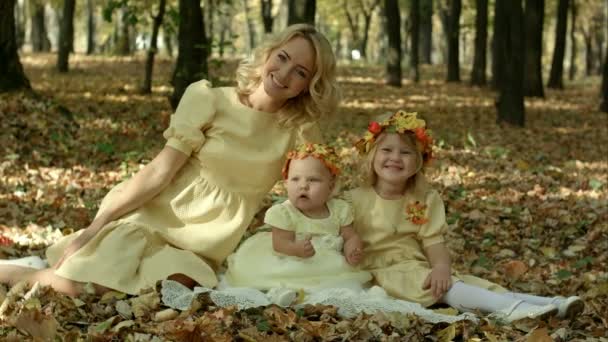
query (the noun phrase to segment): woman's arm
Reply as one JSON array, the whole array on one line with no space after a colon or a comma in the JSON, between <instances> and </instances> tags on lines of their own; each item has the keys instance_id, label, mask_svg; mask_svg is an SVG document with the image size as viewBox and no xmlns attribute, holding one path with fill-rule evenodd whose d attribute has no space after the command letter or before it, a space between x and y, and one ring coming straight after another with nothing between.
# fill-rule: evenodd
<instances>
[{"instance_id":1,"label":"woman's arm","mask_svg":"<svg viewBox=\"0 0 608 342\"><path fill-rule=\"evenodd\" d=\"M175 175L183 166L189 157L185 154L167 145L155 158L125 183L120 195L116 196L111 203L98 212L91 226L93 225L102 227L111 222L138 208L154 197L164 189L171 181Z\"/></svg>"},{"instance_id":2,"label":"woman's arm","mask_svg":"<svg viewBox=\"0 0 608 342\"><path fill-rule=\"evenodd\" d=\"M451 286L451 258L448 250L444 243L436 243L425 248L425 252L432 269L422 287L426 289L430 288L435 298L440 298L444 293L448 291Z\"/></svg>"},{"instance_id":3,"label":"woman's arm","mask_svg":"<svg viewBox=\"0 0 608 342\"><path fill-rule=\"evenodd\" d=\"M277 252L287 255L305 258L313 256L316 253L309 238L305 240L295 241L295 232L273 227L272 230L272 239L273 249Z\"/></svg>"},{"instance_id":4,"label":"woman's arm","mask_svg":"<svg viewBox=\"0 0 608 342\"><path fill-rule=\"evenodd\" d=\"M166 146L154 159L125 183L124 187L119 195L115 196L110 203L98 212L92 223L67 247L62 256L55 266L59 267L64 260L83 246L94 236L108 223L117 219L138 208L158 194L164 188L169 184L175 175L183 166L189 157L185 154L171 147Z\"/></svg>"}]
</instances>

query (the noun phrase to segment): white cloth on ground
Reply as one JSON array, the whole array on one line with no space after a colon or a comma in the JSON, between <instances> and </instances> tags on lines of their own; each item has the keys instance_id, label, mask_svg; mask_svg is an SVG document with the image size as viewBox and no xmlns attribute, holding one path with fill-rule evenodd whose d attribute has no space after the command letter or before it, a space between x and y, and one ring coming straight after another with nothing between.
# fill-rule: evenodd
<instances>
[{"instance_id":1,"label":"white cloth on ground","mask_svg":"<svg viewBox=\"0 0 608 342\"><path fill-rule=\"evenodd\" d=\"M375 286L371 288L358 291L352 289L334 288L319 289L307 294L302 302L293 306L297 308L309 304L315 304L332 305L337 307L339 315L346 318L351 318L356 316L360 313L374 314L378 311L385 312L396 312L404 314L414 314L431 323L445 322L449 323L464 320L478 321L474 314L466 313L455 316L441 314L425 308L418 304L389 297L382 288ZM220 307L237 305L240 310L254 307L265 306L273 304L263 292L253 288L225 288L220 290L198 287L191 290L177 282L165 279L162 283L161 295L163 304L174 309L187 310L190 306L192 301L198 294L209 293L210 299Z\"/></svg>"}]
</instances>

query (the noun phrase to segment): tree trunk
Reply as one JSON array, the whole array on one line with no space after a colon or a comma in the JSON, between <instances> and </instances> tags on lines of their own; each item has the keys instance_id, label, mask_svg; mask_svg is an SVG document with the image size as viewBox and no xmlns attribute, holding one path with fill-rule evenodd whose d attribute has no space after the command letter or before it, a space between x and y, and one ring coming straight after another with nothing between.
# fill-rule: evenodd
<instances>
[{"instance_id":1,"label":"tree trunk","mask_svg":"<svg viewBox=\"0 0 608 342\"><path fill-rule=\"evenodd\" d=\"M67 72L69 69L69 55L73 48L74 28L73 21L75 6L75 0L64 0L64 5L62 14L62 18L60 26L58 57L57 58L57 68L59 72Z\"/></svg>"},{"instance_id":2,"label":"tree trunk","mask_svg":"<svg viewBox=\"0 0 608 342\"><path fill-rule=\"evenodd\" d=\"M603 74L602 79L601 94L602 100L600 106L600 111L607 113L608 113L608 53L606 53L605 56L605 60L603 64Z\"/></svg>"},{"instance_id":3,"label":"tree trunk","mask_svg":"<svg viewBox=\"0 0 608 342\"><path fill-rule=\"evenodd\" d=\"M419 53L418 46L419 48L420 14L420 4L419 0L411 0L410 16L411 20L411 42L410 59L410 63L412 70L412 78L414 82L419 82L420 78L418 61L419 59L418 55Z\"/></svg>"},{"instance_id":4,"label":"tree trunk","mask_svg":"<svg viewBox=\"0 0 608 342\"><path fill-rule=\"evenodd\" d=\"M594 66L594 59L593 42L590 32L588 35L583 29L583 35L585 46L585 75L587 76L591 76L593 72Z\"/></svg>"},{"instance_id":5,"label":"tree trunk","mask_svg":"<svg viewBox=\"0 0 608 342\"><path fill-rule=\"evenodd\" d=\"M216 6L217 4L215 0L207 0L205 11L206 17L204 20L206 25L207 40L210 44L208 52L210 57L212 54L213 45L214 37L214 16L216 13Z\"/></svg>"},{"instance_id":6,"label":"tree trunk","mask_svg":"<svg viewBox=\"0 0 608 342\"><path fill-rule=\"evenodd\" d=\"M391 86L401 87L402 72L401 67L402 52L401 49L401 39L400 30L401 24L398 0L384 0L385 6L386 28L388 40L388 46L386 74L386 83Z\"/></svg>"},{"instance_id":7,"label":"tree trunk","mask_svg":"<svg viewBox=\"0 0 608 342\"><path fill-rule=\"evenodd\" d=\"M361 1L361 5L363 9L364 25L363 38L360 46L361 54L364 59L367 59L367 45L372 16L376 8L379 4L380 0L373 0L373 2L368 9L366 8L363 1Z\"/></svg>"},{"instance_id":8,"label":"tree trunk","mask_svg":"<svg viewBox=\"0 0 608 342\"><path fill-rule=\"evenodd\" d=\"M167 24L167 21L169 20L165 20L163 26L163 40L166 50L166 51L169 56L169 57L173 57L173 39L174 31L168 22Z\"/></svg>"},{"instance_id":9,"label":"tree trunk","mask_svg":"<svg viewBox=\"0 0 608 342\"><path fill-rule=\"evenodd\" d=\"M48 36L46 28L45 17L45 4L41 2L37 1L30 1L31 9L31 27L30 38L33 52L46 52L50 51L51 45Z\"/></svg>"},{"instance_id":10,"label":"tree trunk","mask_svg":"<svg viewBox=\"0 0 608 342\"><path fill-rule=\"evenodd\" d=\"M271 33L272 31L273 26L272 5L272 0L261 0L261 14L265 33Z\"/></svg>"},{"instance_id":11,"label":"tree trunk","mask_svg":"<svg viewBox=\"0 0 608 342\"><path fill-rule=\"evenodd\" d=\"M255 26L251 17L249 9L247 2L247 0L242 0L242 4L244 9L245 19L247 29L248 41L248 49L251 53L255 47Z\"/></svg>"},{"instance_id":12,"label":"tree trunk","mask_svg":"<svg viewBox=\"0 0 608 342\"><path fill-rule=\"evenodd\" d=\"M96 48L95 36L96 34L95 5L94 0L87 0L87 48L86 52L88 56L94 53Z\"/></svg>"},{"instance_id":13,"label":"tree trunk","mask_svg":"<svg viewBox=\"0 0 608 342\"><path fill-rule=\"evenodd\" d=\"M0 63L0 92L4 92L21 89L31 89L30 83L24 73L17 51L17 47L15 31L15 18L14 16L15 0L2 0L0 3L0 59L3 63Z\"/></svg>"},{"instance_id":14,"label":"tree trunk","mask_svg":"<svg viewBox=\"0 0 608 342\"><path fill-rule=\"evenodd\" d=\"M568 11L568 0L559 0L557 18L555 45L549 79L547 87L557 89L563 89L563 64L565 49L567 27Z\"/></svg>"},{"instance_id":15,"label":"tree trunk","mask_svg":"<svg viewBox=\"0 0 608 342\"><path fill-rule=\"evenodd\" d=\"M26 14L26 4L20 5L17 1L15 8L15 28L16 40L17 50L21 49L21 48L25 42L26 26L27 21Z\"/></svg>"},{"instance_id":16,"label":"tree trunk","mask_svg":"<svg viewBox=\"0 0 608 342\"><path fill-rule=\"evenodd\" d=\"M166 4L166 0L159 0L159 6L158 13L153 18L152 37L151 35L150 45L147 56L144 81L141 89L141 93L146 94L151 93L151 86L152 78L155 56L157 52L157 41L158 33L163 21L165 10Z\"/></svg>"},{"instance_id":17,"label":"tree trunk","mask_svg":"<svg viewBox=\"0 0 608 342\"><path fill-rule=\"evenodd\" d=\"M288 5L288 25L299 23L308 23L314 26L316 7L316 0L289 0Z\"/></svg>"},{"instance_id":18,"label":"tree trunk","mask_svg":"<svg viewBox=\"0 0 608 342\"><path fill-rule=\"evenodd\" d=\"M116 33L118 34L117 49L117 54L120 55L125 56L129 55L131 51L130 34L129 11L125 5L120 12L121 13L120 18L118 29Z\"/></svg>"},{"instance_id":19,"label":"tree trunk","mask_svg":"<svg viewBox=\"0 0 608 342\"><path fill-rule=\"evenodd\" d=\"M532 97L544 97L544 92L542 76L542 66L541 61L543 44L542 39L543 33L544 11L544 0L526 0L524 29L525 31L525 46L524 95Z\"/></svg>"},{"instance_id":20,"label":"tree trunk","mask_svg":"<svg viewBox=\"0 0 608 342\"><path fill-rule=\"evenodd\" d=\"M471 84L477 86L484 86L486 83L486 65L487 43L488 8L488 0L476 0L476 13L475 26L476 30L475 37L475 42L474 61L471 76Z\"/></svg>"},{"instance_id":21,"label":"tree trunk","mask_svg":"<svg viewBox=\"0 0 608 342\"><path fill-rule=\"evenodd\" d=\"M419 52L420 50L420 62L424 64L432 64L432 29L433 23L432 19L433 9L433 0L423 0L420 7L420 37L419 41L420 45Z\"/></svg>"},{"instance_id":22,"label":"tree trunk","mask_svg":"<svg viewBox=\"0 0 608 342\"><path fill-rule=\"evenodd\" d=\"M178 32L178 57L172 80L174 91L170 98L170 102L173 109L177 108L177 106L187 86L196 81L208 77L208 67L207 63L208 53L208 44L205 31L204 21L200 5L200 0L179 0L179 19L180 17Z\"/></svg>"},{"instance_id":23,"label":"tree trunk","mask_svg":"<svg viewBox=\"0 0 608 342\"><path fill-rule=\"evenodd\" d=\"M571 13L571 26L570 30L571 50L570 61L569 76L569 80L573 80L576 74L577 68L576 64L577 52L576 29L576 25L575 25L577 14L577 6L575 0L571 0L570 7Z\"/></svg>"},{"instance_id":24,"label":"tree trunk","mask_svg":"<svg viewBox=\"0 0 608 342\"><path fill-rule=\"evenodd\" d=\"M499 65L501 69L501 80L499 88L499 98L497 104L498 114L497 119L499 123L504 122L523 127L525 123L524 98L523 95L524 53L524 44L523 13L521 4L521 0L496 0L497 11L504 18L500 23L505 26L499 31L495 37L496 42L496 53L504 56L500 59L504 62Z\"/></svg>"},{"instance_id":25,"label":"tree trunk","mask_svg":"<svg viewBox=\"0 0 608 342\"><path fill-rule=\"evenodd\" d=\"M502 56L498 53L497 48L498 43L497 41L497 37L505 35L501 32L504 28L504 19L502 15L498 12L499 8L495 2L494 11L494 24L493 35L491 40L492 70L492 81L491 85L494 90L498 90L501 82L501 68L500 66L502 62L501 60Z\"/></svg>"},{"instance_id":26,"label":"tree trunk","mask_svg":"<svg viewBox=\"0 0 608 342\"><path fill-rule=\"evenodd\" d=\"M459 24L461 12L461 0L450 0L450 6L448 22L448 63L447 82L460 82L459 67L459 38L460 28Z\"/></svg>"}]
</instances>

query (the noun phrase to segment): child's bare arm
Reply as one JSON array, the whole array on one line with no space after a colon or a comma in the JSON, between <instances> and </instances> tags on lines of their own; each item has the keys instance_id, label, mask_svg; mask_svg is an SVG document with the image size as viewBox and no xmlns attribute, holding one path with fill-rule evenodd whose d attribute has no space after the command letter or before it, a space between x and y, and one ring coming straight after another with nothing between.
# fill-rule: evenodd
<instances>
[{"instance_id":1,"label":"child's bare arm","mask_svg":"<svg viewBox=\"0 0 608 342\"><path fill-rule=\"evenodd\" d=\"M361 262L363 256L362 252L363 248L363 244L362 241L351 225L346 226L340 228L340 234L344 240L344 244L343 251L345 257L348 263L352 265L356 265Z\"/></svg>"},{"instance_id":2,"label":"child's bare arm","mask_svg":"<svg viewBox=\"0 0 608 342\"><path fill-rule=\"evenodd\" d=\"M273 248L275 251L286 255L295 256L306 258L313 256L315 252L310 239L299 241L295 241L295 232L273 227L272 230L272 238Z\"/></svg>"},{"instance_id":3,"label":"child's bare arm","mask_svg":"<svg viewBox=\"0 0 608 342\"><path fill-rule=\"evenodd\" d=\"M424 248L429 262L432 268L423 285L423 288L430 288L433 294L436 298L440 298L446 292L451 288L451 260L449 251L444 243L438 243Z\"/></svg>"}]
</instances>

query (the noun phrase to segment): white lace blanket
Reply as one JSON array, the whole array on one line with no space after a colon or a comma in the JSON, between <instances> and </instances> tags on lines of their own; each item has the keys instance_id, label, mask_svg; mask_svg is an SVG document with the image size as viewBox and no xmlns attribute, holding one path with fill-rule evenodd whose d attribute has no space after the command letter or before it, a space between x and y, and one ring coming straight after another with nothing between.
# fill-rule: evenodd
<instances>
[{"instance_id":1,"label":"white lace blanket","mask_svg":"<svg viewBox=\"0 0 608 342\"><path fill-rule=\"evenodd\" d=\"M378 311L387 312L412 313L432 323L445 322L450 323L462 320L477 321L476 315L466 313L456 316L441 314L424 308L419 304L396 299L389 296L379 287L373 287L366 290L359 291L343 288L336 288L320 289L307 294L303 302L294 306L295 308L309 304L315 304L332 305L338 307L338 314L347 318L352 318L363 312L373 314ZM169 280L163 280L161 293L163 303L167 306L175 309L186 310L190 307L192 300L197 294L209 292L211 300L220 307L237 305L240 310L273 304L264 293L256 289L246 288L226 288L219 290L197 287L191 290L177 282Z\"/></svg>"}]
</instances>

